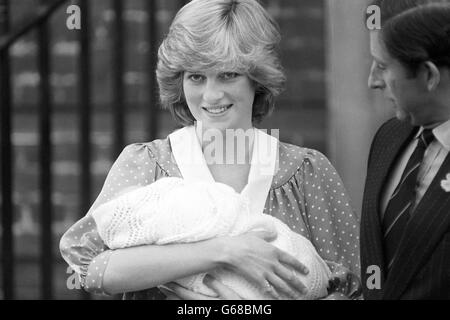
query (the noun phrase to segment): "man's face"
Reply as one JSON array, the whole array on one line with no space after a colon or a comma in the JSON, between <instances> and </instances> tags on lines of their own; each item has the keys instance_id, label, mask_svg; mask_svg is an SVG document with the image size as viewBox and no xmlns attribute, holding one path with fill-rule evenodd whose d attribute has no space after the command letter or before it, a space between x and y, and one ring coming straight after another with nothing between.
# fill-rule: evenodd
<instances>
[{"instance_id":1,"label":"man's face","mask_svg":"<svg viewBox=\"0 0 450 320\"><path fill-rule=\"evenodd\" d=\"M389 100L392 104L398 119L408 121L413 125L425 125L433 121L432 109L426 103L427 92L417 77L412 77L406 68L396 59L391 56L384 46L380 38L379 31L372 31L370 35L370 48L373 61L368 81L369 88L382 90L385 98Z\"/></svg>"}]
</instances>

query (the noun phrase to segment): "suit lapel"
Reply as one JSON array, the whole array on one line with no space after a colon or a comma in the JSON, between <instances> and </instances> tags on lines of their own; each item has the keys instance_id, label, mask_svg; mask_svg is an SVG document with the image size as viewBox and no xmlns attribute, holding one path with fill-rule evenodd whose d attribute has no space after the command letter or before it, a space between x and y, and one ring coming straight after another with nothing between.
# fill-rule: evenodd
<instances>
[{"instance_id":1,"label":"suit lapel","mask_svg":"<svg viewBox=\"0 0 450 320\"><path fill-rule=\"evenodd\" d=\"M385 273L384 254L383 249L381 221L381 211L380 202L386 182L398 156L407 144L415 131L413 127L404 124L395 120L387 127L374 144L372 157L366 180L366 185L364 199L364 204L361 225L361 253L362 259L366 268L372 265L381 267L381 283L384 284ZM382 290L370 290L365 293L373 299L380 299L385 286L382 284Z\"/></svg>"},{"instance_id":2,"label":"suit lapel","mask_svg":"<svg viewBox=\"0 0 450 320\"><path fill-rule=\"evenodd\" d=\"M398 299L407 287L410 281L420 268L426 261L450 225L450 193L446 193L441 187L441 182L450 171L450 153L444 161L428 189L413 214L406 228L399 246L399 255L393 265L385 286L385 299Z\"/></svg>"}]
</instances>

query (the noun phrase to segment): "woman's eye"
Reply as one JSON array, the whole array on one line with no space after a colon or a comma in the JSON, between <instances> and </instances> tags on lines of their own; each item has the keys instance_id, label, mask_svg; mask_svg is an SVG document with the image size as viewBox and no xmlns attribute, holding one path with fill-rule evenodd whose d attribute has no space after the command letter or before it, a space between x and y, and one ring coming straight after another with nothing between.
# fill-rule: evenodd
<instances>
[{"instance_id":1,"label":"woman's eye","mask_svg":"<svg viewBox=\"0 0 450 320\"><path fill-rule=\"evenodd\" d=\"M221 76L224 80L230 80L238 77L239 75L238 73L234 72L224 72L226 73L222 73Z\"/></svg>"},{"instance_id":2,"label":"woman's eye","mask_svg":"<svg viewBox=\"0 0 450 320\"><path fill-rule=\"evenodd\" d=\"M188 80L189 79L194 82L201 82L204 78L204 76L199 74L192 74L188 76Z\"/></svg>"}]
</instances>

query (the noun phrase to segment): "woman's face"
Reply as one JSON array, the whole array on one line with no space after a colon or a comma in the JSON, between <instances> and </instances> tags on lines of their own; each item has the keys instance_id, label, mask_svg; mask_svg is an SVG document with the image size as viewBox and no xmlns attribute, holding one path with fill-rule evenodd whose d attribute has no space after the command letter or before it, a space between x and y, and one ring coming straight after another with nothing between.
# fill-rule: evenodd
<instances>
[{"instance_id":1,"label":"woman's face","mask_svg":"<svg viewBox=\"0 0 450 320\"><path fill-rule=\"evenodd\" d=\"M235 72L219 71L209 71L205 72L195 71L186 71L183 76L183 87L186 101L190 111L197 122L201 121L204 128L213 128L221 130L230 129L248 129L252 127L252 109L255 93L254 87L247 75L241 74Z\"/></svg>"}]
</instances>

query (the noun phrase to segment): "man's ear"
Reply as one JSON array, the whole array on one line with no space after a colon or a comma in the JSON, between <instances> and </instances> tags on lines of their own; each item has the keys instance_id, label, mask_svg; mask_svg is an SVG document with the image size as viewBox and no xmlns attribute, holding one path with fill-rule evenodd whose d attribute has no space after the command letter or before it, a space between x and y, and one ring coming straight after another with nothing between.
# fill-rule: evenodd
<instances>
[{"instance_id":1,"label":"man's ear","mask_svg":"<svg viewBox=\"0 0 450 320\"><path fill-rule=\"evenodd\" d=\"M427 61L423 64L425 75L426 86L429 92L430 91L435 91L438 86L441 80L441 76L439 68L432 62L431 61Z\"/></svg>"}]
</instances>

